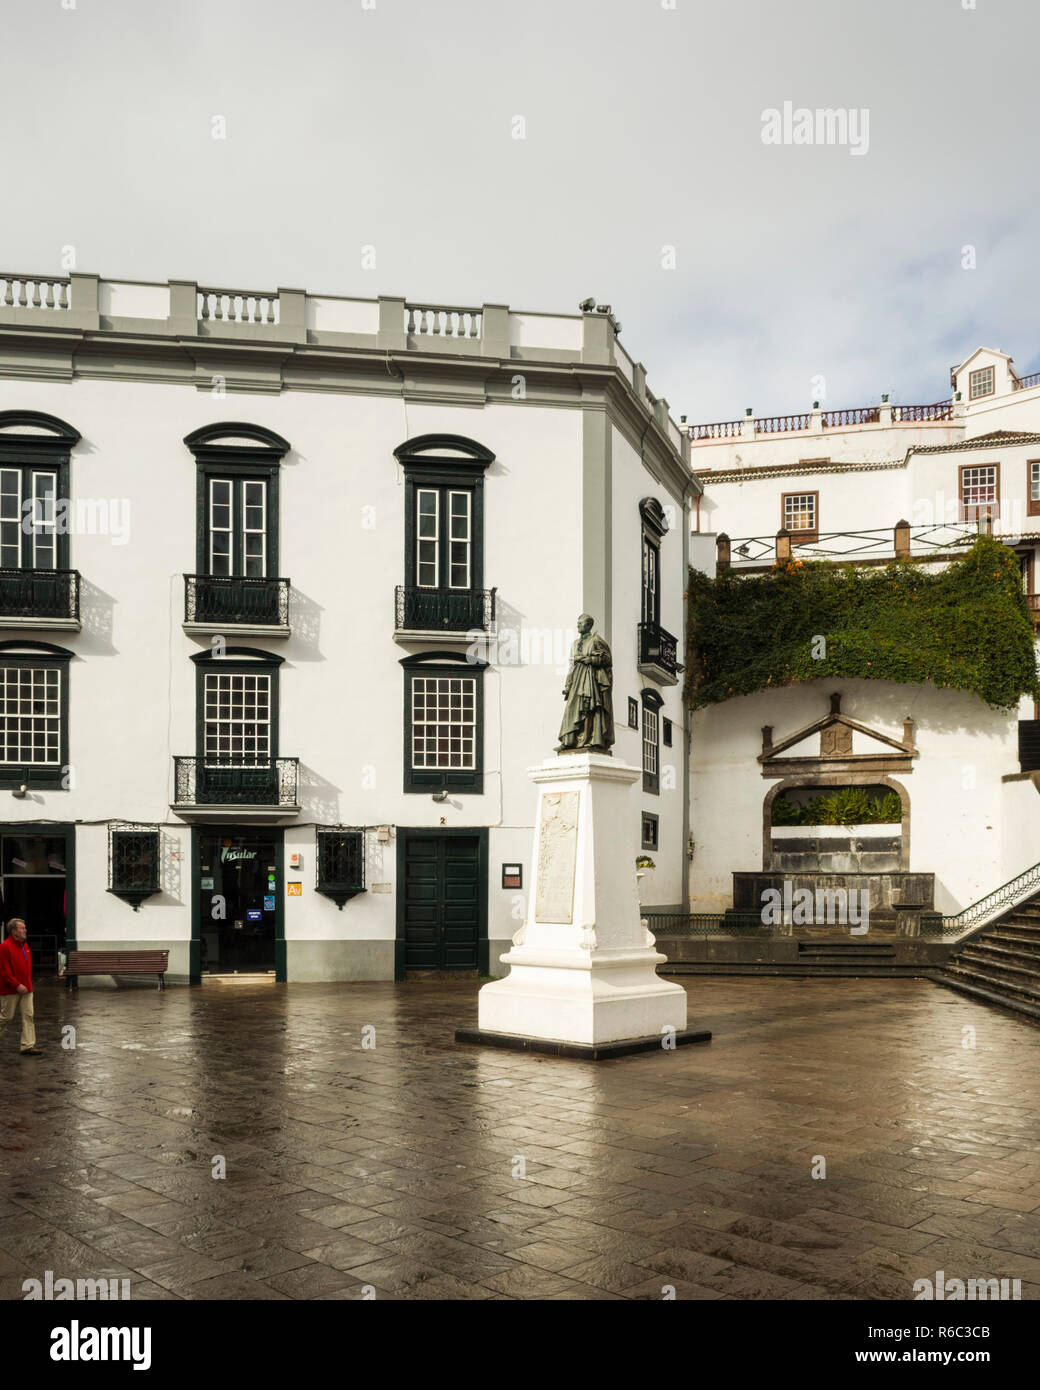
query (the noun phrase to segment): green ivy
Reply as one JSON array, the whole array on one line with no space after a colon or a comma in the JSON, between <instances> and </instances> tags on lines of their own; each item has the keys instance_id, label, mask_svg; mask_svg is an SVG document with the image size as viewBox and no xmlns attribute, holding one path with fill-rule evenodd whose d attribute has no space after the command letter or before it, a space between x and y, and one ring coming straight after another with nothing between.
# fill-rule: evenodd
<instances>
[{"instance_id":1,"label":"green ivy","mask_svg":"<svg viewBox=\"0 0 1040 1390\"><path fill-rule=\"evenodd\" d=\"M1024 597L1018 560L1013 551L991 537L980 535L965 556L930 574L919 563L901 562L875 567L792 560L778 563L768 574L744 576L726 569L713 580L696 570L690 573L689 698L695 708L765 689L828 677L871 679L970 691L994 708L1011 710L1024 694L1040 700L1032 620Z\"/></svg>"}]
</instances>

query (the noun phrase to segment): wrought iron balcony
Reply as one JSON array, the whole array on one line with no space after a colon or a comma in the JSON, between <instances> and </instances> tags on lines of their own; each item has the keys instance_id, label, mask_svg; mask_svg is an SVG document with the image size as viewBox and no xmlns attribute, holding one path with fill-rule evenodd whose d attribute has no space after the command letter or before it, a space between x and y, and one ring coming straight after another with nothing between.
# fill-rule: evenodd
<instances>
[{"instance_id":1,"label":"wrought iron balcony","mask_svg":"<svg viewBox=\"0 0 1040 1390\"><path fill-rule=\"evenodd\" d=\"M464 634L472 631L491 632L494 625L496 612L496 590L454 590L400 586L395 591L395 631L459 633Z\"/></svg>"},{"instance_id":2,"label":"wrought iron balcony","mask_svg":"<svg viewBox=\"0 0 1040 1390\"><path fill-rule=\"evenodd\" d=\"M656 668L674 678L682 668L677 661L677 639L658 624L644 621L638 625L638 664L641 670L644 666Z\"/></svg>"},{"instance_id":3,"label":"wrought iron balcony","mask_svg":"<svg viewBox=\"0 0 1040 1390\"><path fill-rule=\"evenodd\" d=\"M283 578L255 578L197 575L185 574L185 623L205 625L266 627L288 629L290 580Z\"/></svg>"},{"instance_id":4,"label":"wrought iron balcony","mask_svg":"<svg viewBox=\"0 0 1040 1390\"><path fill-rule=\"evenodd\" d=\"M217 806L280 810L286 813L298 810L299 759L295 758L276 758L255 766L229 760L214 760L196 757L175 756L175 806L187 808Z\"/></svg>"},{"instance_id":5,"label":"wrought iron balcony","mask_svg":"<svg viewBox=\"0 0 1040 1390\"><path fill-rule=\"evenodd\" d=\"M77 570L50 570L8 569L0 569L0 619L36 620L78 627L80 619L79 610L80 576Z\"/></svg>"}]
</instances>

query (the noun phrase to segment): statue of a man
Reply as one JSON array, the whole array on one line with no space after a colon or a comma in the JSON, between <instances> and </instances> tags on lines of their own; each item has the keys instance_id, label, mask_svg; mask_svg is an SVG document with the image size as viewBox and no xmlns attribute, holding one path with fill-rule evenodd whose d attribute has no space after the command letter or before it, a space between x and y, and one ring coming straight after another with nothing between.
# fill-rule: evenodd
<instances>
[{"instance_id":1,"label":"statue of a man","mask_svg":"<svg viewBox=\"0 0 1040 1390\"><path fill-rule=\"evenodd\" d=\"M557 752L596 752L608 754L615 738L612 703L612 659L610 649L604 639L593 631L594 621L587 613L578 618L578 637L572 646L571 663L563 693L566 699Z\"/></svg>"}]
</instances>

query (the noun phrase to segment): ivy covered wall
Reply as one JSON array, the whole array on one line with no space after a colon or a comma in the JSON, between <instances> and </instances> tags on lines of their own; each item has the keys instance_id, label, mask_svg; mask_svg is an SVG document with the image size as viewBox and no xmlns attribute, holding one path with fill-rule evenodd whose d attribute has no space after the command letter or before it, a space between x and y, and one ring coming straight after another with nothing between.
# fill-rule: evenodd
<instances>
[{"instance_id":1,"label":"ivy covered wall","mask_svg":"<svg viewBox=\"0 0 1040 1390\"><path fill-rule=\"evenodd\" d=\"M865 678L970 691L996 709L1012 709L1023 695L1039 698L1032 620L1024 597L1018 559L1013 551L990 536L980 535L965 555L940 572L927 572L919 563L899 562L883 568L791 560L777 564L768 574L744 576L726 569L715 579L691 570L688 645L688 696L695 709L765 689L827 677Z\"/></svg>"}]
</instances>

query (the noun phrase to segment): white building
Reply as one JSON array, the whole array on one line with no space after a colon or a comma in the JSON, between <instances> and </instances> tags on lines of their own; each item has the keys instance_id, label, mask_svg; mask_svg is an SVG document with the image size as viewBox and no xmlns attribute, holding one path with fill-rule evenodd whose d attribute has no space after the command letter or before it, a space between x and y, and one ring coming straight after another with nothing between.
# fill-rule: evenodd
<instances>
[{"instance_id":1,"label":"white building","mask_svg":"<svg viewBox=\"0 0 1040 1390\"><path fill-rule=\"evenodd\" d=\"M578 614L587 610L613 649L616 755L645 769L627 853L656 862L641 884L645 904L683 910L686 898L687 744L676 642L684 631L690 500L700 491L688 465L689 443L620 344L610 310L557 315L313 295L288 289L259 293L70 276L65 279L0 276L0 797L4 916L23 915L43 957L61 948L168 947L171 979L198 980L205 971L274 970L285 981L387 979L424 968L492 972L522 918L535 795L525 770L552 753L563 707L561 687Z\"/></svg>"},{"instance_id":2,"label":"white building","mask_svg":"<svg viewBox=\"0 0 1040 1390\"><path fill-rule=\"evenodd\" d=\"M972 694L927 686L831 678L731 699L696 713L691 722L691 909L697 913L751 907L750 890L809 865L815 853L815 871L870 871L884 879L876 906L930 897L937 912L955 914L1040 862L1040 799L1036 791L1038 713L1028 698L1012 713L997 711ZM694 567L714 575L716 559L739 573L762 573L783 557L875 564L913 556L935 569L963 553L980 528L991 530L1018 554L1030 608L1039 607L1037 553L1040 542L1040 374L1019 379L1005 353L981 347L950 373L951 397L923 406L876 406L692 426L692 460L705 492L694 509L691 556ZM883 787L901 797L901 823L816 832L771 824L771 807L779 794L802 794L842 785Z\"/></svg>"}]
</instances>

